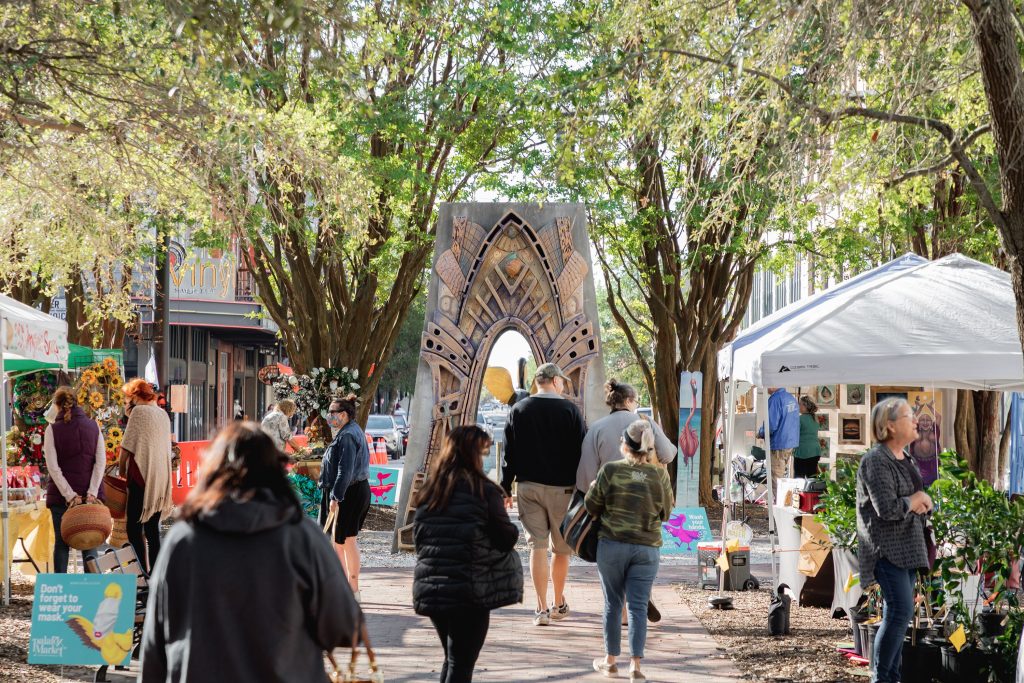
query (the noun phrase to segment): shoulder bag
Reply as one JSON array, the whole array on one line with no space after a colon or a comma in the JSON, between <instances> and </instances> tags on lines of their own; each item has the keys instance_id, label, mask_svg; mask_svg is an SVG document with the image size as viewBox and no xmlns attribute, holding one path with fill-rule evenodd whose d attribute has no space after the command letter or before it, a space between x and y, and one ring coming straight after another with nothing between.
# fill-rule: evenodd
<instances>
[{"instance_id":1,"label":"shoulder bag","mask_svg":"<svg viewBox=\"0 0 1024 683\"><path fill-rule=\"evenodd\" d=\"M600 519L594 517L585 509L585 495L577 489L560 526L560 531L565 541L576 555L587 562L597 562L598 535L600 527Z\"/></svg>"}]
</instances>

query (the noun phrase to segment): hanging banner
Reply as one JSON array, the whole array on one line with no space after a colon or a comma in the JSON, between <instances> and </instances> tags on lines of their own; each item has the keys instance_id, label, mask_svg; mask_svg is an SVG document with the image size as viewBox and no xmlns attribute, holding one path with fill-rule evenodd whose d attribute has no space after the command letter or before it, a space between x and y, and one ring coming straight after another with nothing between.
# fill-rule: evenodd
<instances>
[{"instance_id":1,"label":"hanging banner","mask_svg":"<svg viewBox=\"0 0 1024 683\"><path fill-rule=\"evenodd\" d=\"M693 508L699 507L700 448L702 389L702 372L682 372L680 378L680 406L677 463L677 482L676 507Z\"/></svg>"},{"instance_id":2,"label":"hanging banner","mask_svg":"<svg viewBox=\"0 0 1024 683\"><path fill-rule=\"evenodd\" d=\"M132 634L135 616L136 579L133 575L86 574L42 574L37 577L33 604L28 659L29 664L92 665L129 665L133 644Z\"/></svg>"}]
</instances>

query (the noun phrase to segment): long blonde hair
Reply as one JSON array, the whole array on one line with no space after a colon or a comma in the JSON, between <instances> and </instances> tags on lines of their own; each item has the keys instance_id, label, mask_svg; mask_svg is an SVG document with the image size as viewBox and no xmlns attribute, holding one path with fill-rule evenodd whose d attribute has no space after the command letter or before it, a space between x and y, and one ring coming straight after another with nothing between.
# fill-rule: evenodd
<instances>
[{"instance_id":1,"label":"long blonde hair","mask_svg":"<svg viewBox=\"0 0 1024 683\"><path fill-rule=\"evenodd\" d=\"M635 465L657 463L655 448L655 439L652 425L646 419L638 419L630 424L623 432L623 452L628 462Z\"/></svg>"}]
</instances>

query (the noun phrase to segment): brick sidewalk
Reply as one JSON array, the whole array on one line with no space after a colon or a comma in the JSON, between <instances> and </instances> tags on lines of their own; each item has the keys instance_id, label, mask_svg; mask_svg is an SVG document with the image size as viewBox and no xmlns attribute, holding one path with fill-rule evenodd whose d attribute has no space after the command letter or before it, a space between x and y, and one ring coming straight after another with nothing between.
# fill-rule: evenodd
<instances>
[{"instance_id":1,"label":"brick sidewalk","mask_svg":"<svg viewBox=\"0 0 1024 683\"><path fill-rule=\"evenodd\" d=\"M573 612L568 619L543 627L532 626L534 596L527 568L525 603L493 612L488 636L477 665L474 681L486 682L553 681L597 681L605 679L591 669L591 660L603 653L601 615L603 600L595 566L572 566L566 596ZM364 569L361 578L361 590L371 638L388 683L409 683L438 680L442 650L428 618L416 616L411 607L412 569ZM692 579L693 567L675 564L662 566L654 592L654 600L664 616L660 623L649 625L644 671L651 683L671 683L695 680L712 683L741 680L732 664L686 606L677 597L670 584ZM628 656L627 627L623 627L623 656ZM620 676L628 680L628 659L623 659Z\"/></svg>"}]
</instances>

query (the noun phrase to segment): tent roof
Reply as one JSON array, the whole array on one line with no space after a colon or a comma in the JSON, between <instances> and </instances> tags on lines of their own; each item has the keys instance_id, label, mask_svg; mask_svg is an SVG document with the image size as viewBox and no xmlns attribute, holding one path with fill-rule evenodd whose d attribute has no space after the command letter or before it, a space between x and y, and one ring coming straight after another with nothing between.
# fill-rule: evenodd
<instances>
[{"instance_id":1,"label":"tent roof","mask_svg":"<svg viewBox=\"0 0 1024 683\"><path fill-rule=\"evenodd\" d=\"M804 386L828 383L865 383L1003 390L1024 389L1024 358L1016 324L1016 306L1008 274L957 253L933 262L909 254L781 310L743 332L719 353L720 376L764 386Z\"/></svg>"},{"instance_id":2,"label":"tent roof","mask_svg":"<svg viewBox=\"0 0 1024 683\"><path fill-rule=\"evenodd\" d=\"M43 364L52 364L58 366L66 366L68 351L66 322L21 303L10 297L0 294L0 314L6 322L4 337L1 341L5 360L5 371L7 359L14 360L18 358L28 361L38 361Z\"/></svg>"}]
</instances>

